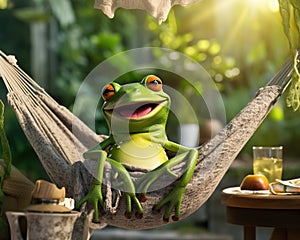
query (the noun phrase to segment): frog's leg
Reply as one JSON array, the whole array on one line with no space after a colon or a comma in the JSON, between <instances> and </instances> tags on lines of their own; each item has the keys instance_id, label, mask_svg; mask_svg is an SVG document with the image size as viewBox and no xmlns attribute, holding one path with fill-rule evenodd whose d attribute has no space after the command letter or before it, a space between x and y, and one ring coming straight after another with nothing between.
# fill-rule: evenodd
<instances>
[{"instance_id":1,"label":"frog's leg","mask_svg":"<svg viewBox=\"0 0 300 240\"><path fill-rule=\"evenodd\" d=\"M99 212L98 205L99 203L103 210L104 206L104 201L102 193L102 187L104 168L105 163L107 154L105 151L96 149L98 150L93 150L88 152L84 154L86 158L87 157L93 157L94 155L98 155L98 158L97 165L93 182L91 187L87 195L83 198L76 204L76 208L80 208L81 205L85 202L91 203L93 205L94 211L93 218L93 222L99 222Z\"/></svg>"},{"instance_id":2,"label":"frog's leg","mask_svg":"<svg viewBox=\"0 0 300 240\"><path fill-rule=\"evenodd\" d=\"M92 204L94 209L93 220L93 222L99 222L99 212L98 205L99 203L103 210L104 205L104 201L102 193L102 188L104 169L105 164L107 157L107 153L102 149L105 149L110 145L114 144L114 140L113 137L109 137L103 141L83 154L84 158L97 159L98 159L93 182L91 187L87 195L83 198L76 204L76 208L80 208L80 207L84 202L88 202Z\"/></svg>"},{"instance_id":3,"label":"frog's leg","mask_svg":"<svg viewBox=\"0 0 300 240\"><path fill-rule=\"evenodd\" d=\"M180 163L186 160L186 167L185 171L171 192L163 199L154 206L153 211L159 211L164 205L169 204L165 212L163 217L164 221L168 221L170 216L173 209L175 209L175 214L173 217L174 221L178 220L180 215L180 207L184 194L187 185L192 177L197 161L198 157L198 153L196 149L194 149L183 147L175 143L170 142L167 146L169 150L177 150L179 154L169 160L160 166L149 173L139 183L138 190L139 192L146 193L150 185L160 176L165 173L170 173L170 169Z\"/></svg>"},{"instance_id":4,"label":"frog's leg","mask_svg":"<svg viewBox=\"0 0 300 240\"><path fill-rule=\"evenodd\" d=\"M135 187L130 175L124 166L120 163L110 158L107 158L107 160L118 174L121 178L121 185L123 189L121 190L125 192L125 193L127 205L125 215L126 218L131 218L132 214L132 200L136 206L137 210L136 215L135 213L136 218L141 219L143 216L143 210L141 205L136 195Z\"/></svg>"}]
</instances>

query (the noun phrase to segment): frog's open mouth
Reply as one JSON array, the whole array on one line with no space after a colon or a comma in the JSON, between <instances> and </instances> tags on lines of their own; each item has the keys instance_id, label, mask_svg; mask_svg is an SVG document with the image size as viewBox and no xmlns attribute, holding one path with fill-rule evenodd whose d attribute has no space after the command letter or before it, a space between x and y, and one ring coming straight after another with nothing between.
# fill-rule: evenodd
<instances>
[{"instance_id":1,"label":"frog's open mouth","mask_svg":"<svg viewBox=\"0 0 300 240\"><path fill-rule=\"evenodd\" d=\"M118 115L124 118L133 119L138 119L143 117L147 115L152 112L155 108L161 104L162 103L137 103L135 104L131 104L118 107L113 110L113 113Z\"/></svg>"}]
</instances>

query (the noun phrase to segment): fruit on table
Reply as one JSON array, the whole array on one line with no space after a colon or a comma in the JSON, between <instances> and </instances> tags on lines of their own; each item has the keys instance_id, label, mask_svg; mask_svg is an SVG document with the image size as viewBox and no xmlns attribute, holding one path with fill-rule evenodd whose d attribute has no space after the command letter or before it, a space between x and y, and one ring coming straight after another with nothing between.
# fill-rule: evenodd
<instances>
[{"instance_id":1,"label":"fruit on table","mask_svg":"<svg viewBox=\"0 0 300 240\"><path fill-rule=\"evenodd\" d=\"M243 180L240 186L241 190L268 190L269 188L269 182L267 178L264 175L260 174L248 174Z\"/></svg>"}]
</instances>

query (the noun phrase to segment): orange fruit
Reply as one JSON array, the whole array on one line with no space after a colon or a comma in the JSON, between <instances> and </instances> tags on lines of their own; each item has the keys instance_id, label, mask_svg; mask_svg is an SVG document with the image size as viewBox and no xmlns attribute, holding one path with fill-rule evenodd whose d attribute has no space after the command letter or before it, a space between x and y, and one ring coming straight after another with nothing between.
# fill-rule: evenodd
<instances>
[{"instance_id":1,"label":"orange fruit","mask_svg":"<svg viewBox=\"0 0 300 240\"><path fill-rule=\"evenodd\" d=\"M264 175L260 174L249 174L251 175L247 175L243 180L240 186L241 190L268 190L269 188L269 182L267 178Z\"/></svg>"}]
</instances>

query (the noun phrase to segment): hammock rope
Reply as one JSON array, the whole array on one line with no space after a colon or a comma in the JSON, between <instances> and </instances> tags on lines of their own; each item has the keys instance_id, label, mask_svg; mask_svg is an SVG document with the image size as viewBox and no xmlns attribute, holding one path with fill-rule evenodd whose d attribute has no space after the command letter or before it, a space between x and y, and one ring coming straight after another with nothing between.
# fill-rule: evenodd
<instances>
[{"instance_id":1,"label":"hammock rope","mask_svg":"<svg viewBox=\"0 0 300 240\"><path fill-rule=\"evenodd\" d=\"M4 53L0 51L0 74L7 88L8 92L7 98L9 103L14 110L22 128L37 154L50 178L54 180L58 186L71 185L65 182L72 177L65 177L71 174L71 170L70 166L76 161L82 160L82 153L101 140L98 136L87 127L67 109L56 102L31 78L15 63L11 64ZM75 124L79 130L81 141L72 133L72 126ZM53 169L57 169L58 173Z\"/></svg>"},{"instance_id":2,"label":"hammock rope","mask_svg":"<svg viewBox=\"0 0 300 240\"><path fill-rule=\"evenodd\" d=\"M5 54L0 52L0 73L8 90L8 100L15 112L22 128L31 144L38 155L46 171L54 183L60 186L65 186L68 194L78 200L86 194L93 176L86 167L87 159L82 159L82 153L104 139L92 131L66 108L60 105L54 100L25 73L17 65L10 62ZM291 80L293 65L292 59L288 60L270 82L259 90L254 98L210 141L198 148L199 159L192 179L186 190L182 203L180 212L182 219L198 209L211 195L238 154L265 118ZM156 214L152 214L152 207L156 203L172 189L173 184L147 194L147 201L142 204L144 211L144 219L125 219L124 214L126 207L126 202L123 196L117 202L117 206L113 206L114 200L108 199L105 209L109 210L100 213L100 219L106 224L129 229L144 229L158 227L165 225L163 218L163 212ZM113 190L106 189L106 197L114 198ZM88 206L81 211L89 212ZM74 126L79 134L74 135Z\"/></svg>"}]
</instances>

